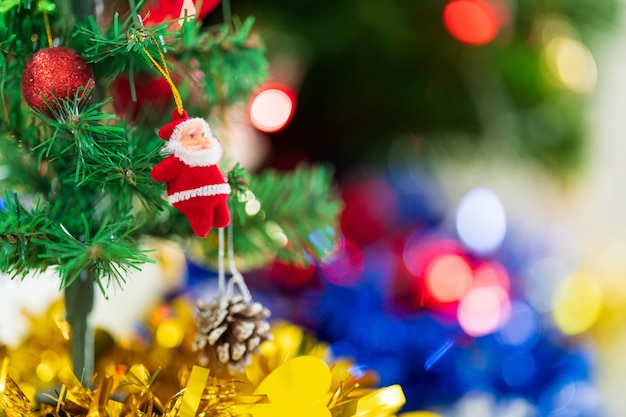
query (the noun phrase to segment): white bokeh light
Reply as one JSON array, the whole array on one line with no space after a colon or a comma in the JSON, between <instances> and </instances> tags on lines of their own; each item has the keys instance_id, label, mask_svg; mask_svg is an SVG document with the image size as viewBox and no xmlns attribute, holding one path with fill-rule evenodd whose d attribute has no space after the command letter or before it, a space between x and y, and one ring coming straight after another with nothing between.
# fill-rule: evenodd
<instances>
[{"instance_id":1,"label":"white bokeh light","mask_svg":"<svg viewBox=\"0 0 626 417\"><path fill-rule=\"evenodd\" d=\"M549 68L553 75L566 87L575 92L582 93L588 93L592 91L596 85L598 73L596 62L592 54L588 48L577 40L565 37L556 37L549 42L545 49L545 57Z\"/></svg>"},{"instance_id":2,"label":"white bokeh light","mask_svg":"<svg viewBox=\"0 0 626 417\"><path fill-rule=\"evenodd\" d=\"M506 216L503 205L497 196L491 191L485 188L476 188L465 195L459 204L456 214L456 224L457 232L463 244L475 252L483 254L491 252L498 248L504 239L506 231Z\"/></svg>"},{"instance_id":3,"label":"white bokeh light","mask_svg":"<svg viewBox=\"0 0 626 417\"><path fill-rule=\"evenodd\" d=\"M267 88L254 97L250 106L250 119L252 123L258 130L269 133L278 131L288 124L294 112L294 102L291 96L282 90L277 88Z\"/></svg>"},{"instance_id":4,"label":"white bokeh light","mask_svg":"<svg viewBox=\"0 0 626 417\"><path fill-rule=\"evenodd\" d=\"M507 321L510 315L510 303L508 295L503 289L497 286L472 288L460 301L457 312L457 316L459 324L465 333L476 338L496 331L499 327Z\"/></svg>"}]
</instances>

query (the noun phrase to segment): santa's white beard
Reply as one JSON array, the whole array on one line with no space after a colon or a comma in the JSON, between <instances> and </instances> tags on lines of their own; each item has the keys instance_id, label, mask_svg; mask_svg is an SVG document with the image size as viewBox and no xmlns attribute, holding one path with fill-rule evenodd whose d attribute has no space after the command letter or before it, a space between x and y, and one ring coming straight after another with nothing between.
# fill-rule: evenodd
<instances>
[{"instance_id":1,"label":"santa's white beard","mask_svg":"<svg viewBox=\"0 0 626 417\"><path fill-rule=\"evenodd\" d=\"M169 141L164 151L175 156L187 165L192 167L216 165L220 160L222 156L223 150L218 140L212 138L211 143L212 145L210 149L199 149L195 147L183 147L179 141Z\"/></svg>"}]
</instances>

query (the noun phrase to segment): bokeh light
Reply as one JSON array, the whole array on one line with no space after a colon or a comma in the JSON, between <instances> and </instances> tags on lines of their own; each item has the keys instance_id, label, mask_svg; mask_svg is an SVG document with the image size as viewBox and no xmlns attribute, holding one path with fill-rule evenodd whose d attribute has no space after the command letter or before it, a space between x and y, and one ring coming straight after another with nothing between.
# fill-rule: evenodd
<instances>
[{"instance_id":1,"label":"bokeh light","mask_svg":"<svg viewBox=\"0 0 626 417\"><path fill-rule=\"evenodd\" d=\"M482 254L488 253L493 251L499 247L504 239L506 232L506 216L504 208L498 197L491 191L485 188L476 188L465 195L459 203L456 214L456 224L457 232L461 240L467 247L476 252Z\"/></svg>"},{"instance_id":2,"label":"bokeh light","mask_svg":"<svg viewBox=\"0 0 626 417\"><path fill-rule=\"evenodd\" d=\"M559 36L549 41L545 48L545 57L548 67L553 75L567 88L578 93L588 93L592 91L596 85L598 73L596 63L593 56L587 47L577 40L571 38Z\"/></svg>"},{"instance_id":3,"label":"bokeh light","mask_svg":"<svg viewBox=\"0 0 626 417\"><path fill-rule=\"evenodd\" d=\"M523 351L514 352L505 359L502 366L502 376L507 385L514 387L527 384L532 381L536 371L536 362L533 356L527 351Z\"/></svg>"},{"instance_id":4,"label":"bokeh light","mask_svg":"<svg viewBox=\"0 0 626 417\"><path fill-rule=\"evenodd\" d=\"M425 274L426 270L434 259L443 255L464 253L463 248L458 241L434 234L427 235L418 230L410 235L405 242L402 255L403 261L406 267L411 274L416 277L420 277Z\"/></svg>"},{"instance_id":5,"label":"bokeh light","mask_svg":"<svg viewBox=\"0 0 626 417\"><path fill-rule=\"evenodd\" d=\"M427 290L434 299L440 302L450 302L457 301L468 292L472 284L473 272L467 260L459 255L452 254L441 256L433 260L427 268L425 280Z\"/></svg>"},{"instance_id":6,"label":"bokeh light","mask_svg":"<svg viewBox=\"0 0 626 417\"><path fill-rule=\"evenodd\" d=\"M529 348L536 343L539 337L539 322L536 314L529 305L521 301L513 301L511 304L510 315L507 321L500 329L496 336L499 342L505 345L517 346Z\"/></svg>"},{"instance_id":7,"label":"bokeh light","mask_svg":"<svg viewBox=\"0 0 626 417\"><path fill-rule=\"evenodd\" d=\"M260 209L261 209L261 205L260 201L255 198L254 199L248 200L245 205L245 211L248 216L253 216L259 213Z\"/></svg>"},{"instance_id":8,"label":"bokeh light","mask_svg":"<svg viewBox=\"0 0 626 417\"><path fill-rule=\"evenodd\" d=\"M275 244L279 247L286 247L289 243L289 241L283 230L279 225L274 222L267 222L266 227L265 225L266 232L272 239Z\"/></svg>"},{"instance_id":9,"label":"bokeh light","mask_svg":"<svg viewBox=\"0 0 626 417\"><path fill-rule=\"evenodd\" d=\"M602 415L597 412L602 408L602 400L599 398L597 390L587 381L578 379L573 379L571 377L565 377L549 391L539 398L539 403L540 415L579 416L591 416Z\"/></svg>"},{"instance_id":10,"label":"bokeh light","mask_svg":"<svg viewBox=\"0 0 626 417\"><path fill-rule=\"evenodd\" d=\"M466 334L476 337L485 335L493 332L499 328L505 321L508 317L510 310L510 302L507 294L501 287L494 286L472 288L460 301L458 308L457 316L461 327Z\"/></svg>"},{"instance_id":11,"label":"bokeh light","mask_svg":"<svg viewBox=\"0 0 626 417\"><path fill-rule=\"evenodd\" d=\"M42 362L36 366L36 374L39 379L44 382L50 382L56 375L56 370L46 362Z\"/></svg>"},{"instance_id":12,"label":"bokeh light","mask_svg":"<svg viewBox=\"0 0 626 417\"><path fill-rule=\"evenodd\" d=\"M451 0L445 7L443 13L443 19L444 25L447 30L453 37L462 42L471 45L478 46L486 44L490 42L497 36L499 28L498 16L489 3L481 0Z\"/></svg>"},{"instance_id":13,"label":"bokeh light","mask_svg":"<svg viewBox=\"0 0 626 417\"><path fill-rule=\"evenodd\" d=\"M157 341L160 346L167 348L173 348L178 346L181 344L184 337L184 326L180 319L173 318L167 320L159 325L157 329L156 336Z\"/></svg>"},{"instance_id":14,"label":"bokeh light","mask_svg":"<svg viewBox=\"0 0 626 417\"><path fill-rule=\"evenodd\" d=\"M269 133L276 132L284 128L290 121L295 111L296 104L295 93L286 86L278 83L269 83L262 86L257 93L253 95L249 108L249 113L250 119L254 127L263 132Z\"/></svg>"},{"instance_id":15,"label":"bokeh light","mask_svg":"<svg viewBox=\"0 0 626 417\"><path fill-rule=\"evenodd\" d=\"M553 306L553 315L556 325L566 334L574 335L582 333L590 328L598 320L602 305L602 297L601 290L597 282L591 277L583 273L580 273L575 276L560 283L555 292Z\"/></svg>"},{"instance_id":16,"label":"bokeh light","mask_svg":"<svg viewBox=\"0 0 626 417\"><path fill-rule=\"evenodd\" d=\"M510 287L510 282L508 274L504 266L501 264L494 262L485 262L476 268L474 272L473 285L474 287L483 286L497 286L501 288L506 292L508 292Z\"/></svg>"}]
</instances>

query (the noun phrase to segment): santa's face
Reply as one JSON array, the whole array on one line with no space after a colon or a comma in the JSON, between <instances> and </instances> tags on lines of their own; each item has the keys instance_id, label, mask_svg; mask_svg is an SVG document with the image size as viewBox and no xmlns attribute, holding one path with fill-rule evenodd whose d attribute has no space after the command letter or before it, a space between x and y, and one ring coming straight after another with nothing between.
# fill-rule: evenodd
<instances>
[{"instance_id":1,"label":"santa's face","mask_svg":"<svg viewBox=\"0 0 626 417\"><path fill-rule=\"evenodd\" d=\"M181 132L179 141L183 147L189 150L197 149L195 150L210 149L212 144L212 138L203 123L198 121L185 126Z\"/></svg>"},{"instance_id":2,"label":"santa's face","mask_svg":"<svg viewBox=\"0 0 626 417\"><path fill-rule=\"evenodd\" d=\"M222 156L222 148L218 140L212 137L210 131L202 121L195 121L182 128L179 139L170 139L166 147L167 151L180 159L181 161L190 166L208 166L217 164Z\"/></svg>"}]
</instances>

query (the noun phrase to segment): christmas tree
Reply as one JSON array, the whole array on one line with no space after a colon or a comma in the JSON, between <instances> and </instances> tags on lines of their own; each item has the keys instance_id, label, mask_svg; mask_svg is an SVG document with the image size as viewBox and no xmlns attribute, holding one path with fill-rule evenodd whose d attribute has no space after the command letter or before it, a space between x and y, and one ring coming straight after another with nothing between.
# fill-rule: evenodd
<instances>
[{"instance_id":1,"label":"christmas tree","mask_svg":"<svg viewBox=\"0 0 626 417\"><path fill-rule=\"evenodd\" d=\"M124 401L145 411L176 415L182 392L162 407L150 388L156 369L163 376L185 374L194 343L203 365L221 357L234 374L242 371L241 335L249 328L263 328L268 312L250 297L260 298L276 317L288 317L330 344L330 353L358 360L362 383L374 379L385 384L402 383L408 410L428 409L444 415L574 413L594 417L602 407L593 400L591 352L570 335L582 335L593 321L569 304L546 315L546 300L553 296L544 284L553 272L544 260L568 258L551 246L549 229L526 241L514 216L505 218L497 195L481 187L466 194L455 215L466 219L450 225L450 202L435 175L452 160L455 174L466 177L464 161L484 158L547 173L551 180L571 179L584 162L587 140L582 112L598 75L592 51L599 27L608 28L616 18L615 0L563 2L468 0L405 2L348 1L330 2L239 1L233 5L245 19L234 17L228 2L147 2L105 1L101 10L89 2L12 0L1 5L0 38L2 117L0 132L0 180L4 192L0 213L1 269L18 280L34 270L57 269L72 331L75 374L89 382L93 335L87 320L95 288L107 296L111 288L123 288L127 274L151 261L150 235L179 241L202 267L220 270L220 294L228 294L226 304L199 302L196 340L185 335L165 341L159 330L192 328L185 305L165 306L142 331L155 342L133 353L116 346L115 360L141 355L148 366L112 381L137 390ZM177 210L178 188L163 185L168 176L156 172L186 128L194 126L220 139L226 150L219 166L227 181L208 185L211 191L230 189L228 242L224 247L224 214L216 212L209 224L198 224L199 204ZM348 415L388 415L405 403L395 387L354 401L355 385L336 363L327 393L295 377L293 388L266 389L280 377L267 378L263 393L273 400L269 415ZM260 85L273 87L293 101L297 91L299 109L284 130L262 124L249 108L252 123L280 143L270 164L290 171L279 173L251 164L245 171L237 162L239 131L250 97L261 97ZM293 326L274 327L275 339L245 374L255 383L294 352L323 356L324 351ZM57 379L85 398L63 412L75 415L111 400L114 391L97 387L98 398L64 373ZM226 398L202 410L210 414L234 406L232 380L217 378L202 398ZM308 358L284 368L316 384L328 377L327 369ZM564 278L560 291L579 291L596 310L600 302L587 279ZM236 267L228 287L223 276L226 247L230 264L255 270L250 293ZM333 177L340 179L345 203L339 228L335 223L340 207L332 183ZM294 160L330 161L336 174L325 166L295 165ZM181 387L191 393L203 390L183 375ZM0 412L7 372L0 367ZM269 334L263 331L247 337L260 344ZM472 180L450 180L457 192Z\"/></svg>"},{"instance_id":2,"label":"christmas tree","mask_svg":"<svg viewBox=\"0 0 626 417\"><path fill-rule=\"evenodd\" d=\"M220 3L207 1L196 10L193 2L105 3L103 10L91 1L14 1L1 4L0 35L1 98L0 157L2 168L2 209L0 213L0 270L22 280L28 273L54 268L65 297L66 317L71 329L73 371L87 385L93 375L93 331L88 324L96 289L106 296L111 288L123 288L128 273L151 261L143 237L162 236L195 248L205 262L220 264L220 291L229 293L230 308L251 319L267 317L267 312L254 305L234 264L235 251L241 264L259 266L276 257L302 264L322 257L333 244L340 203L334 194L330 168L303 165L285 174L269 171L250 174L226 153L213 155L210 163L188 163L197 170L184 176L185 189L171 182L172 169L162 148L179 143L181 133L190 144L221 149L218 139L227 144L232 133L231 109L246 105L251 95L269 75L263 43L253 29L253 19L232 17L228 1L221 5L223 19L218 24L204 24L202 19ZM224 228L229 224L229 264L235 280L227 289L223 278ZM236 301L232 292L237 285L243 295ZM268 337L261 336L253 348Z\"/></svg>"}]
</instances>

